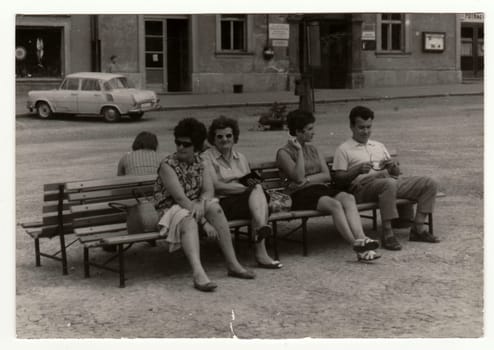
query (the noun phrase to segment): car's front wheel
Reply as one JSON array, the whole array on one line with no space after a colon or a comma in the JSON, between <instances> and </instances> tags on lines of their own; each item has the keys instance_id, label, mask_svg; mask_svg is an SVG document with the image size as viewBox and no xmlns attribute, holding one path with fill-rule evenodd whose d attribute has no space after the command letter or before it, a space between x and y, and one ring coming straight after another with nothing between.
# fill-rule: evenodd
<instances>
[{"instance_id":1,"label":"car's front wheel","mask_svg":"<svg viewBox=\"0 0 494 350\"><path fill-rule=\"evenodd\" d=\"M115 108L113 107L105 107L102 112L103 117L105 121L110 123L119 121L121 116L120 115L119 111Z\"/></svg>"},{"instance_id":2,"label":"car's front wheel","mask_svg":"<svg viewBox=\"0 0 494 350\"><path fill-rule=\"evenodd\" d=\"M129 114L129 118L134 121L138 121L139 120L143 117L144 113L142 112L138 112L140 113L133 113Z\"/></svg>"},{"instance_id":3,"label":"car's front wheel","mask_svg":"<svg viewBox=\"0 0 494 350\"><path fill-rule=\"evenodd\" d=\"M49 105L45 102L38 102L36 105L36 109L38 117L42 119L47 119L51 117L52 115L52 111Z\"/></svg>"}]
</instances>

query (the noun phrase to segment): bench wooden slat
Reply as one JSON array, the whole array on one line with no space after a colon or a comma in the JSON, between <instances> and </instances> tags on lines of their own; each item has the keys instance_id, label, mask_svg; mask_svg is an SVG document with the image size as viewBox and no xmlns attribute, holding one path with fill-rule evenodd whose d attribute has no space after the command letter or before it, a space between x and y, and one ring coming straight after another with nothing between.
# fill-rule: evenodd
<instances>
[{"instance_id":1,"label":"bench wooden slat","mask_svg":"<svg viewBox=\"0 0 494 350\"><path fill-rule=\"evenodd\" d=\"M86 215L91 215L91 212L114 211L116 210L109 206L110 201L103 202L98 202L94 203L73 205L71 208L72 213L80 213L82 212L88 214ZM133 205L137 204L137 200L133 198L131 199L126 199L115 201L125 205Z\"/></svg>"},{"instance_id":2,"label":"bench wooden slat","mask_svg":"<svg viewBox=\"0 0 494 350\"><path fill-rule=\"evenodd\" d=\"M142 184L154 184L156 179L157 175L144 175L142 176L121 176L103 179L95 179L83 181L71 182L67 182L65 185L65 189L70 191L86 189L92 188L94 189L110 187L130 186Z\"/></svg>"},{"instance_id":3,"label":"bench wooden slat","mask_svg":"<svg viewBox=\"0 0 494 350\"><path fill-rule=\"evenodd\" d=\"M107 238L116 237L126 236L128 232L124 231L116 231L112 232L108 232L100 233L92 235L82 236L79 237L79 241L84 244L92 243L94 244L95 243L102 244L102 241Z\"/></svg>"},{"instance_id":4,"label":"bench wooden slat","mask_svg":"<svg viewBox=\"0 0 494 350\"><path fill-rule=\"evenodd\" d=\"M96 226L108 224L113 224L117 223L126 222L126 214L118 212L119 213L114 213L102 215L85 216L78 218L74 218L72 222L74 229L79 228Z\"/></svg>"},{"instance_id":5,"label":"bench wooden slat","mask_svg":"<svg viewBox=\"0 0 494 350\"><path fill-rule=\"evenodd\" d=\"M152 240L158 239L162 239L165 237L161 236L158 232L153 232L151 233L144 233L128 235L117 236L113 237L103 238L102 241L105 244L126 244L130 243L147 241Z\"/></svg>"},{"instance_id":6,"label":"bench wooden slat","mask_svg":"<svg viewBox=\"0 0 494 350\"><path fill-rule=\"evenodd\" d=\"M111 200L116 200L120 198L134 198L133 190L136 190L137 197L152 196L153 194L153 185L145 185L141 186L121 188L108 190L88 191L72 193L71 192L68 196L69 201L103 200L111 198Z\"/></svg>"},{"instance_id":7,"label":"bench wooden slat","mask_svg":"<svg viewBox=\"0 0 494 350\"><path fill-rule=\"evenodd\" d=\"M98 233L116 231L122 231L126 230L126 226L127 227L125 222L121 223L120 223L105 225L93 226L80 228L76 228L75 227L74 232L78 237L83 236L90 235Z\"/></svg>"},{"instance_id":8,"label":"bench wooden slat","mask_svg":"<svg viewBox=\"0 0 494 350\"><path fill-rule=\"evenodd\" d=\"M54 202L50 203L46 203L43 205L42 212L44 214L53 213L57 213L58 211L58 203ZM69 211L70 213L70 207L69 203L65 202L62 205L64 211Z\"/></svg>"}]
</instances>

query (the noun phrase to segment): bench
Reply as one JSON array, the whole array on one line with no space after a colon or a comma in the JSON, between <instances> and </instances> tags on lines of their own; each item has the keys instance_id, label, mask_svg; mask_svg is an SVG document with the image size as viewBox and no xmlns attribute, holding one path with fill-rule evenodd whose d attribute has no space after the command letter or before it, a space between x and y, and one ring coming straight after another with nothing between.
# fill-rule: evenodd
<instances>
[{"instance_id":1,"label":"bench","mask_svg":"<svg viewBox=\"0 0 494 350\"><path fill-rule=\"evenodd\" d=\"M129 235L126 229L126 214L109 206L108 202L117 202L125 204L135 204L134 192L143 197L152 196L156 175L129 176L51 184L44 185L43 221L33 223L27 223L22 226L35 241L36 266L40 266L40 257L42 256L61 261L63 274L67 274L67 256L66 249L77 241L83 246L84 277L90 277L91 266L119 273L119 287L125 287L125 253L134 243L164 239L158 232L144 233ZM307 222L311 218L331 215L312 210L272 213L268 219L273 228L273 236L271 240L275 258L279 258L277 244L278 238L300 242L303 248L303 255L308 256ZM251 163L251 169L259 173L266 189L282 190L282 180L275 162ZM103 246L117 246L117 252L108 256L100 264L89 259L90 249ZM247 234L252 242L249 220L235 220L228 223L233 232L237 246L241 234ZM39 242L41 238L53 238L58 236L60 243L60 250L52 255L40 251ZM373 229L377 231L377 203L363 203L358 205L359 211L370 211L371 215L362 215L362 217L372 219ZM300 220L300 224L282 237L278 237L278 222ZM301 239L291 239L290 235L302 229ZM433 233L433 219L430 213L427 224ZM75 235L75 239L67 244L64 238L69 235ZM113 268L108 264L118 258L118 268ZM400 199L397 205L410 204L411 201ZM328 166L332 166L332 157L327 157ZM248 231L241 231L246 227Z\"/></svg>"}]
</instances>

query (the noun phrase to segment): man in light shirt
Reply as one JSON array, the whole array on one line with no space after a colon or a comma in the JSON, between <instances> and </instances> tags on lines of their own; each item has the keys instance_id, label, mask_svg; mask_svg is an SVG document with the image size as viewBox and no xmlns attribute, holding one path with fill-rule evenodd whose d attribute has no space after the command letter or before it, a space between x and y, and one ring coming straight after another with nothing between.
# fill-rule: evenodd
<instances>
[{"instance_id":1,"label":"man in light shirt","mask_svg":"<svg viewBox=\"0 0 494 350\"><path fill-rule=\"evenodd\" d=\"M428 214L433 212L438 185L436 181L428 177L422 176L401 177L398 162L392 159L385 146L381 143L370 139L374 115L373 111L366 107L358 106L352 109L349 115L352 137L339 146L336 150L333 163L333 170L336 183L348 186L348 190L355 196L357 202L378 202L381 214L382 226L382 245L385 249L394 250L401 250L401 246L394 234L391 222L399 216L396 205L396 199L401 198L413 200L417 202L416 214L410 232L410 241L436 243L440 240L423 227Z\"/></svg>"}]
</instances>

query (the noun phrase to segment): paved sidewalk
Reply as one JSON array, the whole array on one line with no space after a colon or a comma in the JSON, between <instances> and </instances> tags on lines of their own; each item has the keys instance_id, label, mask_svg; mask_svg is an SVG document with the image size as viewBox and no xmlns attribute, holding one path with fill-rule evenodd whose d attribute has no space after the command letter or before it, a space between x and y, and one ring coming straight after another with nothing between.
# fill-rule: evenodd
<instances>
[{"instance_id":1,"label":"paved sidewalk","mask_svg":"<svg viewBox=\"0 0 494 350\"><path fill-rule=\"evenodd\" d=\"M476 82L472 83L443 85L391 87L352 89L333 89L315 90L315 103L328 103L354 101L363 101L385 99L414 98L446 96L481 95L485 92L483 82ZM294 91L280 91L276 92L270 92L214 94L160 94L159 97L163 110L202 108L225 107L252 106L258 106L269 105L274 102L289 104L295 104L299 102L299 97L294 95ZM26 96L18 96L16 99L16 114L24 114L28 113L26 106Z\"/></svg>"}]
</instances>

